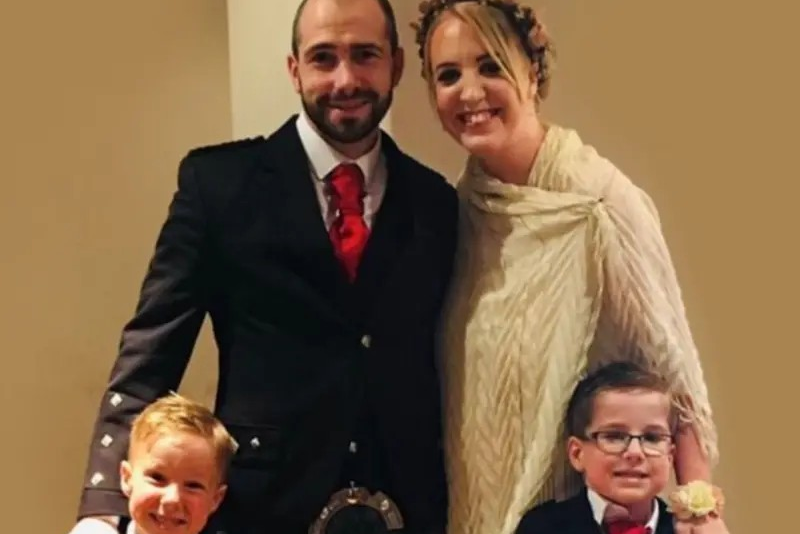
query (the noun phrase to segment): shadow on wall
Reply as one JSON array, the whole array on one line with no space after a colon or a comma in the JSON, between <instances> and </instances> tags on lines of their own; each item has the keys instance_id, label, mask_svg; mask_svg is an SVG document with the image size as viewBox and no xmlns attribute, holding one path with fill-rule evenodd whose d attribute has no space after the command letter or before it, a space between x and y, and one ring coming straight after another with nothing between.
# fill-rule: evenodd
<instances>
[{"instance_id":1,"label":"shadow on wall","mask_svg":"<svg viewBox=\"0 0 800 534\"><path fill-rule=\"evenodd\" d=\"M443 130L430 103L426 84L420 74L421 65L415 40L414 32L409 25L418 19L418 2L403 0L392 1L396 13L401 45L405 50L405 72L402 80L395 93L390 118L390 128L393 136L403 150L427 165L442 173L451 183L455 182L464 164L465 153Z\"/></svg>"}]
</instances>

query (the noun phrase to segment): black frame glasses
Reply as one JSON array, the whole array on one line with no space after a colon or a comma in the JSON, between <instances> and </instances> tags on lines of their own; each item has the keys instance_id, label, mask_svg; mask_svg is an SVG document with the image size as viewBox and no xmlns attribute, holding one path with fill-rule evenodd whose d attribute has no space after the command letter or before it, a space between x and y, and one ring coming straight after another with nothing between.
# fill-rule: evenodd
<instances>
[{"instance_id":1,"label":"black frame glasses","mask_svg":"<svg viewBox=\"0 0 800 534\"><path fill-rule=\"evenodd\" d=\"M641 449L646 456L657 457L663 456L669 454L673 443L673 437L670 433L656 432L646 432L642 434L632 434L617 430L602 430L589 433L587 438L594 442L600 450L608 454L620 455L626 452L633 440L638 440Z\"/></svg>"}]
</instances>

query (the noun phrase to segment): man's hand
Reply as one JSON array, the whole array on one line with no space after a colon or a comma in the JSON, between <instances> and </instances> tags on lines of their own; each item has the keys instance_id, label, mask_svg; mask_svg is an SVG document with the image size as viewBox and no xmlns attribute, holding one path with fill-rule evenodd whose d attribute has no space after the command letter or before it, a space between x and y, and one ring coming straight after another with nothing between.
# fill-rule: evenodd
<instances>
[{"instance_id":1,"label":"man's hand","mask_svg":"<svg viewBox=\"0 0 800 534\"><path fill-rule=\"evenodd\" d=\"M87 517L80 520L68 534L117 534L117 526L119 521L119 517L109 516L98 516L94 517Z\"/></svg>"}]
</instances>

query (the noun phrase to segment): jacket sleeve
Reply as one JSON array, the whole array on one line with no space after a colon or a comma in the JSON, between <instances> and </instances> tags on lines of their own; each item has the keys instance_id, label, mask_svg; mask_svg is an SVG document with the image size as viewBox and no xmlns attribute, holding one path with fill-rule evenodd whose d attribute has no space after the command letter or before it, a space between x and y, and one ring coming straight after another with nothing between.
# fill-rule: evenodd
<instances>
[{"instance_id":1,"label":"jacket sleeve","mask_svg":"<svg viewBox=\"0 0 800 534\"><path fill-rule=\"evenodd\" d=\"M177 390L187 365L206 311L207 278L205 274L206 214L200 193L194 164L190 156L183 159L180 165L177 190L170 204L167 217L160 231L152 258L142 285L136 310L131 320L124 326L118 352L107 388L103 393L89 449L89 459L78 513L79 517L98 515L127 515L127 502L119 487L119 463L126 457L130 425L134 417L149 403L173 390Z\"/></svg>"}]
</instances>

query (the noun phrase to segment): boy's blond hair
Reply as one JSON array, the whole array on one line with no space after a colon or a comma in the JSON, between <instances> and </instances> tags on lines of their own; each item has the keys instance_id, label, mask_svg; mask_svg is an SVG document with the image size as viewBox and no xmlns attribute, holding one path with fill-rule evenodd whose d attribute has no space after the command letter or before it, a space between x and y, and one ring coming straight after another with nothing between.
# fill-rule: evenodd
<instances>
[{"instance_id":1,"label":"boy's blond hair","mask_svg":"<svg viewBox=\"0 0 800 534\"><path fill-rule=\"evenodd\" d=\"M238 445L223 425L208 408L174 392L149 404L133 421L128 452L129 457L133 456L137 448L145 444L154 436L163 436L178 433L186 433L207 439L212 445L217 459L219 481L225 480L229 465Z\"/></svg>"}]
</instances>

